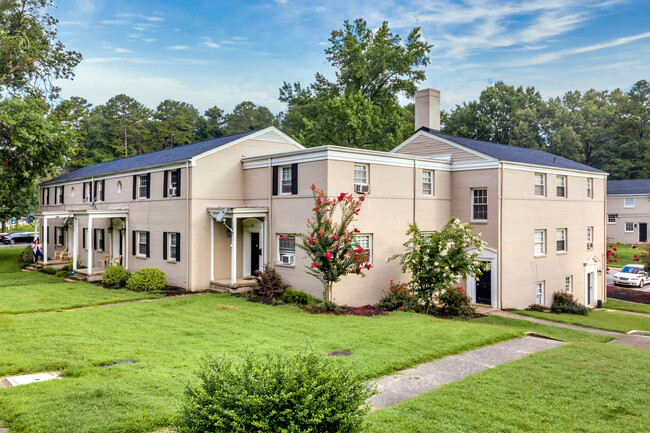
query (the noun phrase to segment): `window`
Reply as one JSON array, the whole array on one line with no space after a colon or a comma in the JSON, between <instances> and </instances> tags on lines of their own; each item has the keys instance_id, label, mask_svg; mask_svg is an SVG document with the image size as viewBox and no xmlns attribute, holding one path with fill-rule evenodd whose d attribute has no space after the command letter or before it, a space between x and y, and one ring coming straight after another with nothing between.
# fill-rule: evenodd
<instances>
[{"instance_id":1,"label":"window","mask_svg":"<svg viewBox=\"0 0 650 433\"><path fill-rule=\"evenodd\" d=\"M168 233L167 236L168 236L167 247L168 247L167 256L169 259L176 260L178 257L178 247L177 242L178 238L177 233Z\"/></svg>"},{"instance_id":2,"label":"window","mask_svg":"<svg viewBox=\"0 0 650 433\"><path fill-rule=\"evenodd\" d=\"M486 221L488 218L488 211L487 192L487 188L471 188L472 212L472 221Z\"/></svg>"},{"instance_id":3,"label":"window","mask_svg":"<svg viewBox=\"0 0 650 433\"><path fill-rule=\"evenodd\" d=\"M632 222L625 222L625 231L626 233L630 233L634 231L634 223Z\"/></svg>"},{"instance_id":4,"label":"window","mask_svg":"<svg viewBox=\"0 0 650 433\"><path fill-rule=\"evenodd\" d=\"M122 192L122 182L120 181L117 182L117 188L116 186L117 192L118 194Z\"/></svg>"},{"instance_id":5,"label":"window","mask_svg":"<svg viewBox=\"0 0 650 433\"><path fill-rule=\"evenodd\" d=\"M634 197L630 197L628 198L624 198L624 207L627 208L634 208L635 206L635 199Z\"/></svg>"},{"instance_id":6,"label":"window","mask_svg":"<svg viewBox=\"0 0 650 433\"><path fill-rule=\"evenodd\" d=\"M428 170L424 170L422 173L422 194L425 195L433 195L433 171Z\"/></svg>"},{"instance_id":7,"label":"window","mask_svg":"<svg viewBox=\"0 0 650 433\"><path fill-rule=\"evenodd\" d=\"M593 179L591 178L587 178L587 197L589 198L593 198Z\"/></svg>"},{"instance_id":8,"label":"window","mask_svg":"<svg viewBox=\"0 0 650 433\"><path fill-rule=\"evenodd\" d=\"M93 249L96 250L101 251L105 251L105 238L104 240L105 229L101 229L97 228L93 230Z\"/></svg>"},{"instance_id":9,"label":"window","mask_svg":"<svg viewBox=\"0 0 650 433\"><path fill-rule=\"evenodd\" d=\"M573 287L572 280L572 276L566 276L565 279L564 291L567 293L572 293L572 285Z\"/></svg>"},{"instance_id":10,"label":"window","mask_svg":"<svg viewBox=\"0 0 650 433\"><path fill-rule=\"evenodd\" d=\"M567 180L566 176L557 176L556 179L556 193L557 197L567 197L567 192L566 188Z\"/></svg>"},{"instance_id":11,"label":"window","mask_svg":"<svg viewBox=\"0 0 650 433\"><path fill-rule=\"evenodd\" d=\"M103 201L104 193L104 180L100 180L102 181L96 181L95 184L96 191L95 196L95 200L98 201Z\"/></svg>"},{"instance_id":12,"label":"window","mask_svg":"<svg viewBox=\"0 0 650 433\"><path fill-rule=\"evenodd\" d=\"M84 182L83 185L83 200L87 202L92 202L92 183L90 182Z\"/></svg>"},{"instance_id":13,"label":"window","mask_svg":"<svg viewBox=\"0 0 650 433\"><path fill-rule=\"evenodd\" d=\"M180 169L169 172L169 196L180 196Z\"/></svg>"},{"instance_id":14,"label":"window","mask_svg":"<svg viewBox=\"0 0 650 433\"><path fill-rule=\"evenodd\" d=\"M56 236L55 240L55 244L58 245L64 245L64 228L62 227L56 227L55 230L55 236Z\"/></svg>"},{"instance_id":15,"label":"window","mask_svg":"<svg viewBox=\"0 0 650 433\"><path fill-rule=\"evenodd\" d=\"M587 227L587 248L592 249L593 247L593 227Z\"/></svg>"},{"instance_id":16,"label":"window","mask_svg":"<svg viewBox=\"0 0 650 433\"><path fill-rule=\"evenodd\" d=\"M278 235L278 241L279 261L280 263L293 265L295 262L295 236Z\"/></svg>"},{"instance_id":17,"label":"window","mask_svg":"<svg viewBox=\"0 0 650 433\"><path fill-rule=\"evenodd\" d=\"M372 263L372 235L368 234L355 235L354 240L358 248L363 248L364 252L368 258L368 263Z\"/></svg>"},{"instance_id":18,"label":"window","mask_svg":"<svg viewBox=\"0 0 650 433\"><path fill-rule=\"evenodd\" d=\"M546 254L546 230L536 230L534 234L534 252L535 256L541 256Z\"/></svg>"},{"instance_id":19,"label":"window","mask_svg":"<svg viewBox=\"0 0 650 433\"><path fill-rule=\"evenodd\" d=\"M557 229L556 236L556 252L566 252L567 250L567 229L563 228L561 229Z\"/></svg>"},{"instance_id":20,"label":"window","mask_svg":"<svg viewBox=\"0 0 650 433\"><path fill-rule=\"evenodd\" d=\"M542 280L542 282L537 282L536 285L536 304L540 305L544 305L544 289L545 284Z\"/></svg>"},{"instance_id":21,"label":"window","mask_svg":"<svg viewBox=\"0 0 650 433\"><path fill-rule=\"evenodd\" d=\"M74 185L72 188L71 186L70 195L73 199L75 195L75 190Z\"/></svg>"},{"instance_id":22,"label":"window","mask_svg":"<svg viewBox=\"0 0 650 433\"><path fill-rule=\"evenodd\" d=\"M616 219L617 215L615 214L607 214L607 223L610 224L614 224L616 223Z\"/></svg>"},{"instance_id":23,"label":"window","mask_svg":"<svg viewBox=\"0 0 650 433\"><path fill-rule=\"evenodd\" d=\"M368 185L368 166L364 165L354 164L354 185Z\"/></svg>"},{"instance_id":24,"label":"window","mask_svg":"<svg viewBox=\"0 0 650 433\"><path fill-rule=\"evenodd\" d=\"M56 187L55 192L56 190L56 199L58 204L63 204L64 202L64 189L61 185L60 187Z\"/></svg>"},{"instance_id":25,"label":"window","mask_svg":"<svg viewBox=\"0 0 650 433\"><path fill-rule=\"evenodd\" d=\"M146 175L140 175L142 176L138 176L138 198L147 198L148 196L149 181L149 177Z\"/></svg>"},{"instance_id":26,"label":"window","mask_svg":"<svg viewBox=\"0 0 650 433\"><path fill-rule=\"evenodd\" d=\"M147 256L148 246L148 237L147 232L139 231L141 232L137 232L138 234L138 246L137 250L138 254L137 255L145 257Z\"/></svg>"},{"instance_id":27,"label":"window","mask_svg":"<svg viewBox=\"0 0 650 433\"><path fill-rule=\"evenodd\" d=\"M544 174L539 173L535 173L534 177L534 181L535 187L534 185L535 196L544 197L546 194L545 185L546 175Z\"/></svg>"},{"instance_id":28,"label":"window","mask_svg":"<svg viewBox=\"0 0 650 433\"><path fill-rule=\"evenodd\" d=\"M281 194L292 194L292 166L286 166L281 168Z\"/></svg>"}]
</instances>

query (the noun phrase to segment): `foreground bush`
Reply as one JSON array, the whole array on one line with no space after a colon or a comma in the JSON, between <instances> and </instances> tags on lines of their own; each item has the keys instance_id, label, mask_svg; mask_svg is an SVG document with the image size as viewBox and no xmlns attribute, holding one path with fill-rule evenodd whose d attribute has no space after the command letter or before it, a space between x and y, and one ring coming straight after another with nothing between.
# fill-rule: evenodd
<instances>
[{"instance_id":1,"label":"foreground bush","mask_svg":"<svg viewBox=\"0 0 650 433\"><path fill-rule=\"evenodd\" d=\"M290 304L301 305L308 305L313 298L308 294L306 292L294 290L287 290L282 296L285 302Z\"/></svg>"},{"instance_id":2,"label":"foreground bush","mask_svg":"<svg viewBox=\"0 0 650 433\"><path fill-rule=\"evenodd\" d=\"M437 300L440 305L440 309L443 314L452 316L463 317L468 317L475 313L475 309L471 304L471 300L464 289L460 287L452 287L440 292L437 297Z\"/></svg>"},{"instance_id":3,"label":"foreground bush","mask_svg":"<svg viewBox=\"0 0 650 433\"><path fill-rule=\"evenodd\" d=\"M281 276L273 267L266 265L264 271L258 270L255 272L258 285L254 290L254 293L259 296L266 297L274 297L280 295L286 291L289 286L283 283Z\"/></svg>"},{"instance_id":4,"label":"foreground bush","mask_svg":"<svg viewBox=\"0 0 650 433\"><path fill-rule=\"evenodd\" d=\"M588 315L588 309L583 305L578 303L575 299L572 294L567 293L563 292L554 292L553 297L553 303L551 306L550 311L554 313L564 313L584 315Z\"/></svg>"},{"instance_id":5,"label":"foreground bush","mask_svg":"<svg viewBox=\"0 0 650 433\"><path fill-rule=\"evenodd\" d=\"M417 295L412 292L406 283L395 282L391 279L389 289L385 292L376 307L390 311L398 310L405 311L414 311L418 310L419 304Z\"/></svg>"},{"instance_id":6,"label":"foreground bush","mask_svg":"<svg viewBox=\"0 0 650 433\"><path fill-rule=\"evenodd\" d=\"M524 310L528 311L547 312L551 309L550 308L543 305L537 304L531 304Z\"/></svg>"},{"instance_id":7,"label":"foreground bush","mask_svg":"<svg viewBox=\"0 0 650 433\"><path fill-rule=\"evenodd\" d=\"M111 265L104 270L102 274L102 283L107 286L112 287L122 287L126 284L129 277L128 271L121 265Z\"/></svg>"},{"instance_id":8,"label":"foreground bush","mask_svg":"<svg viewBox=\"0 0 650 433\"><path fill-rule=\"evenodd\" d=\"M274 353L258 359L250 352L241 363L234 363L231 358L221 357L204 360L198 375L200 384L187 386L175 428L179 433L240 432L355 432L360 430L362 416L368 409L360 408L374 392L347 366L315 353L303 353L296 355Z\"/></svg>"},{"instance_id":9,"label":"foreground bush","mask_svg":"<svg viewBox=\"0 0 650 433\"><path fill-rule=\"evenodd\" d=\"M40 272L51 275L55 275L57 272L57 270L52 267L44 267L40 269Z\"/></svg>"},{"instance_id":10,"label":"foreground bush","mask_svg":"<svg viewBox=\"0 0 650 433\"><path fill-rule=\"evenodd\" d=\"M126 283L127 289L134 291L138 291L151 292L160 291L166 288L167 284L167 279L164 272L156 268L143 268L132 273Z\"/></svg>"},{"instance_id":11,"label":"foreground bush","mask_svg":"<svg viewBox=\"0 0 650 433\"><path fill-rule=\"evenodd\" d=\"M62 278L66 278L70 276L70 272L68 271L62 270L58 270L55 275L57 277Z\"/></svg>"},{"instance_id":12,"label":"foreground bush","mask_svg":"<svg viewBox=\"0 0 650 433\"><path fill-rule=\"evenodd\" d=\"M30 264L34 262L34 254L32 249L31 246L26 246L23 250L18 260L19 264Z\"/></svg>"}]
</instances>

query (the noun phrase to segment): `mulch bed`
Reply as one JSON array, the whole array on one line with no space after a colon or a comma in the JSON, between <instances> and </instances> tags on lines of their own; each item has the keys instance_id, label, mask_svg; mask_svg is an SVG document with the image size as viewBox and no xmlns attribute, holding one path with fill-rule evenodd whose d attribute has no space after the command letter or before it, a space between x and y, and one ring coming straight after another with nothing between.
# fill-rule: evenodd
<instances>
[{"instance_id":1,"label":"mulch bed","mask_svg":"<svg viewBox=\"0 0 650 433\"><path fill-rule=\"evenodd\" d=\"M610 298L637 303L650 304L650 292L645 292L636 290L624 289L612 286L607 286L607 296Z\"/></svg>"},{"instance_id":2,"label":"mulch bed","mask_svg":"<svg viewBox=\"0 0 650 433\"><path fill-rule=\"evenodd\" d=\"M384 310L371 305L365 305L367 306L355 307L341 307L336 311L328 311L318 306L301 306L300 308L307 312L314 314L345 315L351 315L368 317L373 316L381 315L385 315L388 313Z\"/></svg>"}]
</instances>

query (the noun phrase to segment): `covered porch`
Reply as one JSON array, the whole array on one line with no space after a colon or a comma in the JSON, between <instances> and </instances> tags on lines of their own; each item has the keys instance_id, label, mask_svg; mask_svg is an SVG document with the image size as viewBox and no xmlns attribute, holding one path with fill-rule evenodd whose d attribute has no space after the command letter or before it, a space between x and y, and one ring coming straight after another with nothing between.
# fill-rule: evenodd
<instances>
[{"instance_id":1,"label":"covered porch","mask_svg":"<svg viewBox=\"0 0 650 433\"><path fill-rule=\"evenodd\" d=\"M247 207L233 208L222 207L207 209L210 217L210 278L211 286L218 289L231 290L246 290L257 285L255 278L255 271L262 268L270 260L268 224L268 208Z\"/></svg>"}]
</instances>

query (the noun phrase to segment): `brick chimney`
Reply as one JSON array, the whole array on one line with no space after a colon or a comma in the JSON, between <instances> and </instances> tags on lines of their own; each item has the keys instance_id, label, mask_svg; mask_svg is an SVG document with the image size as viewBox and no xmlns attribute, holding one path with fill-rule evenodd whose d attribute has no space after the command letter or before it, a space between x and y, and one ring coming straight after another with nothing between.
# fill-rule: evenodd
<instances>
[{"instance_id":1,"label":"brick chimney","mask_svg":"<svg viewBox=\"0 0 650 433\"><path fill-rule=\"evenodd\" d=\"M440 91L435 89L427 88L416 91L415 96L415 130L424 127L440 131Z\"/></svg>"}]
</instances>

